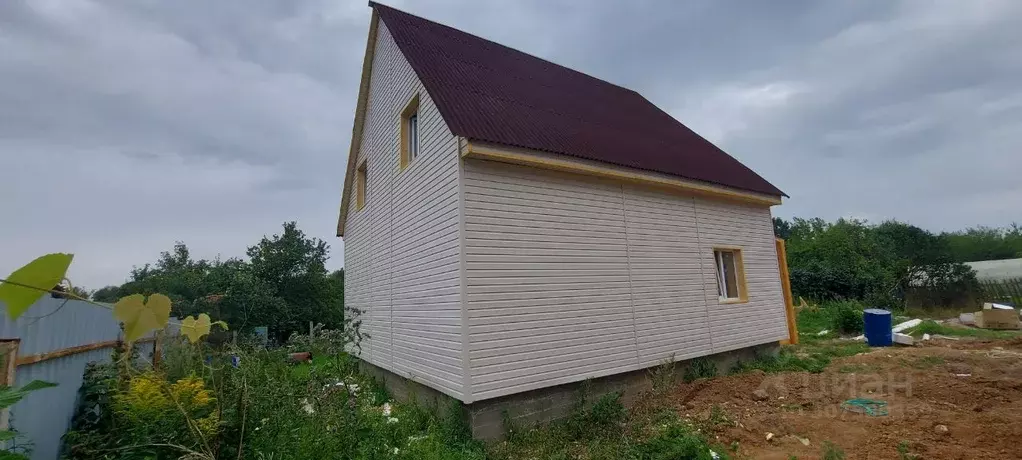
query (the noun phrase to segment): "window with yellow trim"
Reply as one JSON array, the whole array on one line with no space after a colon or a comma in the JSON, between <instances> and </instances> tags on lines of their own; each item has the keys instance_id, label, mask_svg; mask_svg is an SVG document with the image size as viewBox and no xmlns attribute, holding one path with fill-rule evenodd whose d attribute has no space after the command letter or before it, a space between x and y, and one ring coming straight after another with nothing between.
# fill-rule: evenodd
<instances>
[{"instance_id":1,"label":"window with yellow trim","mask_svg":"<svg viewBox=\"0 0 1022 460\"><path fill-rule=\"evenodd\" d=\"M356 206L357 210L363 209L365 205L366 199L367 171L366 163L364 160L357 169L356 172L355 182Z\"/></svg>"},{"instance_id":2,"label":"window with yellow trim","mask_svg":"<svg viewBox=\"0 0 1022 460\"><path fill-rule=\"evenodd\" d=\"M417 93L402 111L400 121L401 125L400 134L401 137L400 142L401 146L400 151L400 165L403 170L406 167L419 156L420 151L419 108L419 97Z\"/></svg>"},{"instance_id":3,"label":"window with yellow trim","mask_svg":"<svg viewBox=\"0 0 1022 460\"><path fill-rule=\"evenodd\" d=\"M714 248L715 267L719 300L723 303L743 302L748 300L748 295L741 249L733 248Z\"/></svg>"}]
</instances>

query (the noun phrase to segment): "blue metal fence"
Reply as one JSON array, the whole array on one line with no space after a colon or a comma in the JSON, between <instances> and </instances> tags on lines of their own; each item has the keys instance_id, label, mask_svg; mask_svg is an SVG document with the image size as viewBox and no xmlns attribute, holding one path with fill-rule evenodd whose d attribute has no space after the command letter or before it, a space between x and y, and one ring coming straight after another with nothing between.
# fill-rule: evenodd
<instances>
[{"instance_id":1,"label":"blue metal fence","mask_svg":"<svg viewBox=\"0 0 1022 460\"><path fill-rule=\"evenodd\" d=\"M21 434L15 442L19 445L30 444L32 460L53 460L58 458L62 437L68 428L76 405L77 393L82 383L83 371L88 362L110 360L112 348L108 346L16 366L15 380L17 387L37 379L59 384L54 388L44 389L29 395L10 409L10 426ZM120 337L120 329L110 310L81 301L57 299L46 296L34 305L18 320L12 322L0 310L0 339L21 339L17 355L23 359L77 347L116 342ZM152 357L153 342L140 344L140 358Z\"/></svg>"}]
</instances>

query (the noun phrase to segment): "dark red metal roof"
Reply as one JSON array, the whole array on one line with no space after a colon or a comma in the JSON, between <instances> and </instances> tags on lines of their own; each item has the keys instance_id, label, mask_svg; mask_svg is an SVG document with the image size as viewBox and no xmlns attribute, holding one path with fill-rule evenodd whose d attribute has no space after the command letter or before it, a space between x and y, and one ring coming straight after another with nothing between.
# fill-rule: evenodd
<instances>
[{"instance_id":1,"label":"dark red metal roof","mask_svg":"<svg viewBox=\"0 0 1022 460\"><path fill-rule=\"evenodd\" d=\"M537 150L656 172L777 196L784 193L750 169L658 108L636 92L484 39L371 1L375 9L428 92L452 132L469 139Z\"/></svg>"}]
</instances>

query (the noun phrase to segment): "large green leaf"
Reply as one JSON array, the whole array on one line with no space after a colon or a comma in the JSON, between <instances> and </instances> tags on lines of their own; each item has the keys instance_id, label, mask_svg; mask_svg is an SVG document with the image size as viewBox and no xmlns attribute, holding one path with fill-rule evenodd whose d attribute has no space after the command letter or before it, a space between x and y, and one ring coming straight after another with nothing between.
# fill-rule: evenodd
<instances>
[{"instance_id":1,"label":"large green leaf","mask_svg":"<svg viewBox=\"0 0 1022 460\"><path fill-rule=\"evenodd\" d=\"M12 319L16 319L48 291L52 289L63 280L72 261L74 254L54 253L42 256L13 272L5 279L10 282L0 283L0 301L6 304L8 316Z\"/></svg>"},{"instance_id":2,"label":"large green leaf","mask_svg":"<svg viewBox=\"0 0 1022 460\"><path fill-rule=\"evenodd\" d=\"M114 306L114 317L124 323L125 341L133 342L153 330L165 327L168 323L171 310L171 301L167 296L160 294L152 294L147 301L141 294L134 294L120 299Z\"/></svg>"},{"instance_id":3,"label":"large green leaf","mask_svg":"<svg viewBox=\"0 0 1022 460\"><path fill-rule=\"evenodd\" d=\"M31 392L43 389L57 386L56 384L39 380L35 380L20 388L6 387L0 387L0 409L8 408L19 401Z\"/></svg>"}]
</instances>

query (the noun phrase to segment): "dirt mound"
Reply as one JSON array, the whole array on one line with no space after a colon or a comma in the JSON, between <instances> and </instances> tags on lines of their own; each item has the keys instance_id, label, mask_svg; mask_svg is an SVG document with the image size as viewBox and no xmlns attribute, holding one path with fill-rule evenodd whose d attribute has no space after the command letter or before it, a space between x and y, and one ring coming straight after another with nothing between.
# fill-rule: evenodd
<instances>
[{"instance_id":1,"label":"dirt mound","mask_svg":"<svg viewBox=\"0 0 1022 460\"><path fill-rule=\"evenodd\" d=\"M843 448L849 459L900 459L904 453L923 459L991 459L1022 458L1022 352L1022 338L994 342L940 341L916 347L876 349L868 353L836 360L825 372L768 374L754 372L679 385L668 397L670 405L681 415L700 422L723 445L738 441L741 455L756 459L818 458L825 440ZM871 416L842 409L842 403L855 397L886 401L887 416Z\"/></svg>"}]
</instances>

